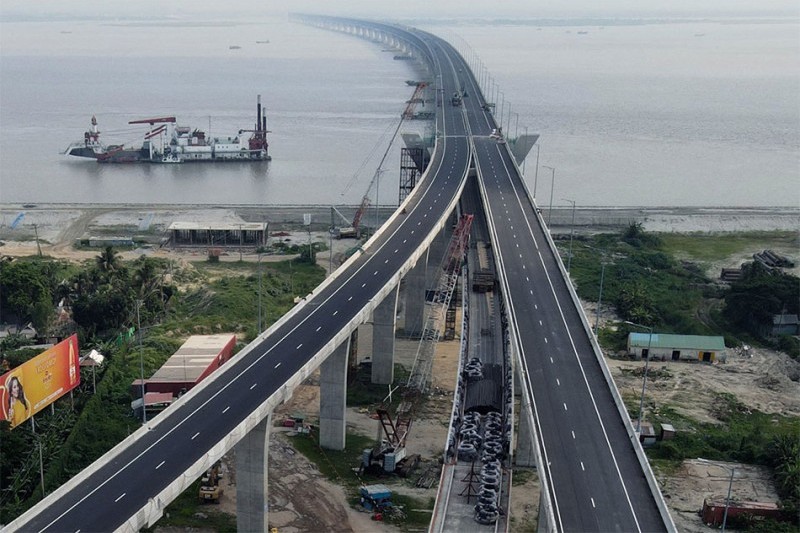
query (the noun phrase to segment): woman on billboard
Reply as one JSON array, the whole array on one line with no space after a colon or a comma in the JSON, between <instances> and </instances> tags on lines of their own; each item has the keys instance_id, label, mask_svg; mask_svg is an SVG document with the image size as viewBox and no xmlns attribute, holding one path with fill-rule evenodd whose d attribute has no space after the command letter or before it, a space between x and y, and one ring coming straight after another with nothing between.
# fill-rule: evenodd
<instances>
[{"instance_id":1,"label":"woman on billboard","mask_svg":"<svg viewBox=\"0 0 800 533\"><path fill-rule=\"evenodd\" d=\"M29 404L25 397L23 387L21 382L17 376L11 376L7 381L6 386L8 393L8 403L7 418L12 428L24 421L29 417Z\"/></svg>"}]
</instances>

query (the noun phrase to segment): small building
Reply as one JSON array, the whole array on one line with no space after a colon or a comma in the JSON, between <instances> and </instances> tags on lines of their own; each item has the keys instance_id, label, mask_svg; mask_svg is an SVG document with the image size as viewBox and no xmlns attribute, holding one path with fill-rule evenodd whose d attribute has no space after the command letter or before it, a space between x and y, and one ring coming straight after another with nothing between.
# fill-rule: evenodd
<instances>
[{"instance_id":1,"label":"small building","mask_svg":"<svg viewBox=\"0 0 800 533\"><path fill-rule=\"evenodd\" d=\"M627 348L628 354L642 358L647 357L652 360L671 360L675 361L682 360L696 360L706 362L725 361L725 349L724 338L720 336L711 336L664 334L652 333L652 339L650 333L641 333L633 332L628 335Z\"/></svg>"},{"instance_id":2,"label":"small building","mask_svg":"<svg viewBox=\"0 0 800 533\"><path fill-rule=\"evenodd\" d=\"M204 379L231 358L236 344L236 336L232 334L222 334L218 335L199 335L191 336L155 373L152 377L144 380L144 391L149 400L150 393L168 393L173 397L177 397L186 392ZM131 386L132 395L137 398L142 398L142 388L141 379L136 379ZM158 396L158 403L162 403L163 399Z\"/></svg>"},{"instance_id":3,"label":"small building","mask_svg":"<svg viewBox=\"0 0 800 533\"><path fill-rule=\"evenodd\" d=\"M265 245L267 240L267 223L220 223L206 224L194 222L183 222L175 221L168 228L169 241L171 248L184 247L208 247L236 249L256 249Z\"/></svg>"},{"instance_id":4,"label":"small building","mask_svg":"<svg viewBox=\"0 0 800 533\"><path fill-rule=\"evenodd\" d=\"M796 335L800 334L800 322L797 314L777 314L773 316L772 322L771 335L775 336L786 335Z\"/></svg>"}]
</instances>

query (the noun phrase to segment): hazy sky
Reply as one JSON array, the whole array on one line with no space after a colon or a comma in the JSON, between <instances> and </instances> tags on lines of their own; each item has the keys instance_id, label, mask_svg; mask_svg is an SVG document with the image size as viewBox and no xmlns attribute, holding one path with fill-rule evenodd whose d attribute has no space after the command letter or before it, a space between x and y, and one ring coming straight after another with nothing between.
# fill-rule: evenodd
<instances>
[{"instance_id":1,"label":"hazy sky","mask_svg":"<svg viewBox=\"0 0 800 533\"><path fill-rule=\"evenodd\" d=\"M0 4L0 20L5 21L23 18L86 16L109 17L144 17L148 18L193 16L235 19L249 17L284 16L289 12L297 12L378 18L409 19L490 17L494 18L587 17L649 17L666 16L689 17L722 16L800 16L800 3L796 0L605 0L575 0L559 3L541 0L398 0L394 1L356 0L325 1L321 0L236 0L232 1L182 0L167 2L160 0L138 0L131 2L100 0L87 0L67 2L63 0L3 0Z\"/></svg>"}]
</instances>

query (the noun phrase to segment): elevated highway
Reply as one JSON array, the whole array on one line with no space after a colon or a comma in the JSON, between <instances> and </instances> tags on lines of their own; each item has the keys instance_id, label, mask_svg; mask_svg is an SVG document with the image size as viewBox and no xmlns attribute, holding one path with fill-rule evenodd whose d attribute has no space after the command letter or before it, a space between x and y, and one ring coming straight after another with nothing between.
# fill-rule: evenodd
<instances>
[{"instance_id":1,"label":"elevated highway","mask_svg":"<svg viewBox=\"0 0 800 533\"><path fill-rule=\"evenodd\" d=\"M629 421L622 419L603 369L558 257L507 149L488 137L494 119L480 106L484 103L474 79L460 55L447 43L425 32L385 25L338 19L340 29L404 48L426 63L437 78L437 141L430 166L402 207L364 247L364 252L352 258L294 309L205 382L178 400L176 404L7 527L11 530L40 531L86 531L137 530L158 520L165 506L266 417L361 324L415 263L443 226L461 194L472 160L476 162L504 291L509 297L515 350L524 376L524 393L536 431L549 508L555 518L550 529L584 531L664 531L666 522L654 501L659 492L646 482L636 444L631 442ZM450 106L448 97L465 86L469 93L462 107Z\"/></svg>"}]
</instances>

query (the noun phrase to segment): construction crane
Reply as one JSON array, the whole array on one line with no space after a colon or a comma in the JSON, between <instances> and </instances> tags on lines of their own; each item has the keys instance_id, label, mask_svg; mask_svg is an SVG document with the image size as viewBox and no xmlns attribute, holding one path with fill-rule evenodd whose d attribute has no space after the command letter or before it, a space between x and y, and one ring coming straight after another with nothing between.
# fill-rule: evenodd
<instances>
[{"instance_id":1,"label":"construction crane","mask_svg":"<svg viewBox=\"0 0 800 533\"><path fill-rule=\"evenodd\" d=\"M432 367L434 351L444 326L444 319L459 277L469 242L469 235L474 216L466 213L460 218L452 236L446 253L441 264L441 270L433 298L426 302L426 318L418 351L404 393L393 420L385 404L376 410L380 423L378 443L374 448L364 450L362 460L364 468L379 464L385 472L397 472L402 475L409 472L419 460L419 455L407 456L406 441L412 423L416 405L419 399L427 390ZM391 403L391 387L387 402ZM381 438L381 427L386 438Z\"/></svg>"},{"instance_id":2,"label":"construction crane","mask_svg":"<svg viewBox=\"0 0 800 533\"><path fill-rule=\"evenodd\" d=\"M361 203L356 212L352 222L351 226L342 228L332 225L332 233L338 238L360 238L360 224L371 202L370 197L370 193L374 185L376 187L375 204L375 229L378 225L379 189L379 178L381 173L385 171L382 167L387 156L396 138L400 128L405 120L413 118L416 104L421 103L424 107L424 99L422 95L428 83L420 82L416 87L412 97L407 102L407 106L403 112L385 151L362 199ZM345 216L338 214L347 221Z\"/></svg>"}]
</instances>

